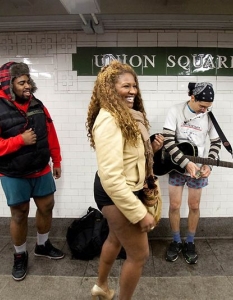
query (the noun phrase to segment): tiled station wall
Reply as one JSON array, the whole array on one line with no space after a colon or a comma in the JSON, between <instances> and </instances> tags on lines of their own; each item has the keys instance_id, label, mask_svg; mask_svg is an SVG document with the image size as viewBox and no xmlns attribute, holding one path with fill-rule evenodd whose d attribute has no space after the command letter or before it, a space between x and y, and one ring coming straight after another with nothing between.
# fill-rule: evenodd
<instances>
[{"instance_id":1,"label":"tiled station wall","mask_svg":"<svg viewBox=\"0 0 233 300\"><path fill-rule=\"evenodd\" d=\"M41 100L49 110L51 114L56 127L62 150L62 178L57 181L56 204L54 210L54 218L61 218L79 217L83 215L89 206L95 206L93 195L93 180L97 165L94 151L90 148L85 127L87 109L90 99L95 77L91 76L77 76L76 71L72 71L72 53L76 53L78 47L210 47L233 48L233 33L221 31L217 32L207 31L146 31L140 32L128 31L120 32L107 32L101 35L87 35L82 32L36 32L0 33L0 65L8 61L25 62L29 64L32 76L38 87L35 96ZM140 86L148 116L151 123L151 133L161 132L167 109L173 104L188 100L187 87L189 81L208 81L213 83L215 91L214 113L228 139L233 143L233 132L232 128L233 116L233 77L163 76L139 76ZM208 187L204 189L201 204L201 217L233 217L233 204L232 200L233 190L233 168L219 168L215 167L210 178ZM168 193L167 174L160 178L163 196L163 217L168 218ZM1 188L0 189L0 217L10 217L10 212ZM181 213L182 218L187 216L187 189L185 190ZM231 162L232 158L226 150L221 149L221 159ZM35 215L35 204L31 201L30 217Z\"/></svg>"}]
</instances>

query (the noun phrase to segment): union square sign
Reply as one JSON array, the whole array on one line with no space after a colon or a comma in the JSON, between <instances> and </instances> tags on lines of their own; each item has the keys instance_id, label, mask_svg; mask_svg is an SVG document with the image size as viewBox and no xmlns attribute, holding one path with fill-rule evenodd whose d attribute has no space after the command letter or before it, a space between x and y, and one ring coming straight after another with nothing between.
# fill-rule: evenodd
<instances>
[{"instance_id":1,"label":"union square sign","mask_svg":"<svg viewBox=\"0 0 233 300\"><path fill-rule=\"evenodd\" d=\"M79 47L76 54L72 54L72 68L77 71L77 76L92 76L97 75L102 66L109 64L113 60L118 60L131 66L132 66L138 75L151 76L233 76L233 49L229 48L207 48L173 47L93 47Z\"/></svg>"}]
</instances>

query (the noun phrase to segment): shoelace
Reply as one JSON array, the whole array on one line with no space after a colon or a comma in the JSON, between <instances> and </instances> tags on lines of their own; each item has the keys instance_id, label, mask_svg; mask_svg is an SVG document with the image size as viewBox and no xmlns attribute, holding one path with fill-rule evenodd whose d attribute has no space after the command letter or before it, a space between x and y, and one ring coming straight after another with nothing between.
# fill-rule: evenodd
<instances>
[{"instance_id":1,"label":"shoelace","mask_svg":"<svg viewBox=\"0 0 233 300\"><path fill-rule=\"evenodd\" d=\"M187 246L187 251L193 254L195 254L195 245L192 243L188 243Z\"/></svg>"},{"instance_id":2,"label":"shoelace","mask_svg":"<svg viewBox=\"0 0 233 300\"><path fill-rule=\"evenodd\" d=\"M170 247L171 250L174 251L178 251L179 249L179 243L175 243L173 242Z\"/></svg>"},{"instance_id":3,"label":"shoelace","mask_svg":"<svg viewBox=\"0 0 233 300\"><path fill-rule=\"evenodd\" d=\"M21 269L22 268L24 263L23 256L21 253L20 255L16 255L14 263L14 268L17 269Z\"/></svg>"}]
</instances>

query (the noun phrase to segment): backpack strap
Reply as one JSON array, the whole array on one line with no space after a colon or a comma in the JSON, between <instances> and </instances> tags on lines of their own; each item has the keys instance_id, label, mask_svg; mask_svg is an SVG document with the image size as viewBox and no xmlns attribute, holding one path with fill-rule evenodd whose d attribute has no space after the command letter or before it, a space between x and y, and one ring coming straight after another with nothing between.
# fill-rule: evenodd
<instances>
[{"instance_id":1,"label":"backpack strap","mask_svg":"<svg viewBox=\"0 0 233 300\"><path fill-rule=\"evenodd\" d=\"M232 148L230 143L225 136L218 123L212 112L213 111L209 111L208 113L211 120L216 130L219 135L220 140L221 138L222 143L226 149L232 156L233 158L233 155Z\"/></svg>"}]
</instances>

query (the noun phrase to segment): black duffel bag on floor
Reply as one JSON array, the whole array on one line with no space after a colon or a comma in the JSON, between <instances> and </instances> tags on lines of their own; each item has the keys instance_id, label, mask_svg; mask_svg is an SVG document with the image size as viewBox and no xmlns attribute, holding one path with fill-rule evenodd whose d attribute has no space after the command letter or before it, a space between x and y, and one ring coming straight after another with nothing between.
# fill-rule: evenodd
<instances>
[{"instance_id":1,"label":"black duffel bag on floor","mask_svg":"<svg viewBox=\"0 0 233 300\"><path fill-rule=\"evenodd\" d=\"M77 259L86 260L90 260L97 256L101 253L102 246L107 237L109 230L107 222L102 213L97 209L89 207L86 214L81 218L74 220L70 226L68 227L66 236L67 242L72 254L72 258Z\"/></svg>"}]
</instances>

